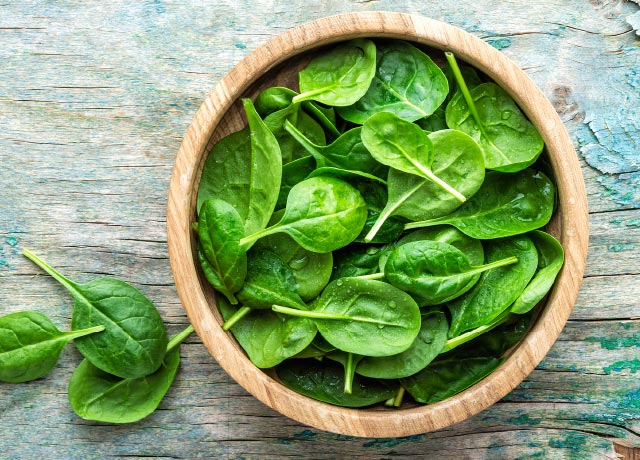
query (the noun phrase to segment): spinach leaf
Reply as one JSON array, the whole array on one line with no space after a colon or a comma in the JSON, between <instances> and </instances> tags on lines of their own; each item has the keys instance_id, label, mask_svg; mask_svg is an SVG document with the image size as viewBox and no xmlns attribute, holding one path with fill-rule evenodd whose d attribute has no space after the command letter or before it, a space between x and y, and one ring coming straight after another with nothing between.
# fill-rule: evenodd
<instances>
[{"instance_id":1,"label":"spinach leaf","mask_svg":"<svg viewBox=\"0 0 640 460\"><path fill-rule=\"evenodd\" d=\"M446 399L470 387L481 380L492 372L501 364L502 360L494 358L480 357L476 358L463 358L437 361L432 363L419 373L401 380L403 386L417 402L429 404Z\"/></svg>"},{"instance_id":2,"label":"spinach leaf","mask_svg":"<svg viewBox=\"0 0 640 460\"><path fill-rule=\"evenodd\" d=\"M271 308L277 312L289 315L313 319L322 335L330 344L343 351L368 356L386 356L400 353L410 347L419 332L420 324L420 314L417 304L408 294L384 282L355 278L344 278L331 282L324 290L318 300L313 306L313 310L303 311L275 305Z\"/></svg>"},{"instance_id":3,"label":"spinach leaf","mask_svg":"<svg viewBox=\"0 0 640 460\"><path fill-rule=\"evenodd\" d=\"M555 188L550 180L540 172L529 169L513 174L505 174L492 171L488 172L482 185L476 194L460 207L446 216L407 224L404 229L417 228L443 224L453 225L466 234L474 238L483 239L499 238L524 233L544 226L551 218L554 200Z\"/></svg>"},{"instance_id":4,"label":"spinach leaf","mask_svg":"<svg viewBox=\"0 0 640 460\"><path fill-rule=\"evenodd\" d=\"M283 165L297 159L304 157L306 154L294 137L289 134L285 128L287 123L297 127L299 131L318 144L325 145L325 138L324 131L320 125L315 122L312 118L300 109L300 105L296 104L271 114L265 118L264 123L273 133L278 143L280 149Z\"/></svg>"},{"instance_id":5,"label":"spinach leaf","mask_svg":"<svg viewBox=\"0 0 640 460\"><path fill-rule=\"evenodd\" d=\"M244 106L250 130L251 158L248 204L248 211L244 225L246 235L252 234L265 228L275 208L279 193L282 171L282 160L279 146L275 137L256 112L250 99L243 99Z\"/></svg>"},{"instance_id":6,"label":"spinach leaf","mask_svg":"<svg viewBox=\"0 0 640 460\"><path fill-rule=\"evenodd\" d=\"M453 97L447 106L446 119L448 127L465 132L477 141L483 151L486 168L506 172L516 172L524 169L533 164L542 151L544 144L541 136L532 124L528 121L515 102L503 89L494 83L483 83L469 90L466 85L452 53L445 53L460 89Z\"/></svg>"},{"instance_id":7,"label":"spinach leaf","mask_svg":"<svg viewBox=\"0 0 640 460\"><path fill-rule=\"evenodd\" d=\"M292 269L275 253L269 250L252 249L248 255L248 270L244 284L237 294L238 300L246 307L261 309L270 309L273 304L278 304L296 308L306 309L307 307L297 293L297 284Z\"/></svg>"},{"instance_id":8,"label":"spinach leaf","mask_svg":"<svg viewBox=\"0 0 640 460\"><path fill-rule=\"evenodd\" d=\"M297 284L296 291L303 301L308 301L318 296L329 281L333 267L333 258L331 252L325 253L317 253L309 251L303 248L289 236L283 233L266 236L257 242L256 247L265 248L270 250L277 254L292 271L295 282ZM276 217L279 213L274 214Z\"/></svg>"},{"instance_id":9,"label":"spinach leaf","mask_svg":"<svg viewBox=\"0 0 640 460\"><path fill-rule=\"evenodd\" d=\"M271 87L262 91L256 98L254 102L254 106L256 111L260 117L264 118L273 113L287 108L292 105L292 99L297 93L289 88L283 87Z\"/></svg>"},{"instance_id":10,"label":"spinach leaf","mask_svg":"<svg viewBox=\"0 0 640 460\"><path fill-rule=\"evenodd\" d=\"M173 337L167 346L166 354L159 369L151 375L135 378L120 378L105 372L92 365L87 359L83 360L74 372L69 383L68 394L70 404L75 413L84 419L110 423L131 423L142 419L154 412L172 384L180 363L179 344L189 335L193 332L194 327L190 326L179 334Z\"/></svg>"},{"instance_id":11,"label":"spinach leaf","mask_svg":"<svg viewBox=\"0 0 640 460\"><path fill-rule=\"evenodd\" d=\"M223 138L214 145L204 164L198 189L197 202L197 209L199 213L204 202L209 199L216 198L226 201L234 207L244 221L248 214L251 174L251 146L249 128L247 127Z\"/></svg>"},{"instance_id":12,"label":"spinach leaf","mask_svg":"<svg viewBox=\"0 0 640 460\"><path fill-rule=\"evenodd\" d=\"M437 65L424 53L408 43L400 41L388 41L378 45L377 59L375 75L365 95L352 105L338 109L339 114L347 120L356 123L362 124L371 116L380 112L390 112L408 121L414 121L431 115L443 102L448 92L448 83L446 77Z\"/></svg>"},{"instance_id":13,"label":"spinach leaf","mask_svg":"<svg viewBox=\"0 0 640 460\"><path fill-rule=\"evenodd\" d=\"M430 240L450 244L465 254L471 264L476 266L484 263L484 250L480 240L469 237L454 227L442 225L438 226L424 228L413 231L400 239L397 244L398 246L415 241Z\"/></svg>"},{"instance_id":14,"label":"spinach leaf","mask_svg":"<svg viewBox=\"0 0 640 460\"><path fill-rule=\"evenodd\" d=\"M307 319L279 315L269 310L254 310L248 315L231 327L231 331L236 339L245 351L252 362L259 368L270 368L299 353L311 343L317 333L317 329L313 322ZM226 321L236 314L237 310L228 303L225 299L221 298L216 300L220 311Z\"/></svg>"},{"instance_id":15,"label":"spinach leaf","mask_svg":"<svg viewBox=\"0 0 640 460\"><path fill-rule=\"evenodd\" d=\"M514 237L488 241L485 245L487 263L491 263L514 255L518 260L517 264L508 265L485 272L481 276L479 281L472 289L462 296L455 299L447 304L452 316L449 337L455 337L466 331L483 325L492 321L504 311L518 298L533 276L538 263L538 257L536 249L531 240L526 236L519 235Z\"/></svg>"},{"instance_id":16,"label":"spinach leaf","mask_svg":"<svg viewBox=\"0 0 640 460\"><path fill-rule=\"evenodd\" d=\"M386 186L386 181L382 178L376 175L375 175L357 170L349 170L338 167L325 166L323 167L318 167L309 174L307 178L322 176L331 176L342 179L350 183L362 179L376 182L382 185Z\"/></svg>"},{"instance_id":17,"label":"spinach leaf","mask_svg":"<svg viewBox=\"0 0 640 460\"><path fill-rule=\"evenodd\" d=\"M233 294L242 287L247 273L247 261L246 250L240 246L240 240L244 234L244 229L242 221L236 210L230 204L218 199L209 199L202 205L198 225L198 233L200 246L199 257L202 269L207 279L214 287L228 298L234 304L238 302Z\"/></svg>"},{"instance_id":18,"label":"spinach leaf","mask_svg":"<svg viewBox=\"0 0 640 460\"><path fill-rule=\"evenodd\" d=\"M376 59L376 49L374 43L367 39L354 39L337 46L320 56L314 59L299 74L299 87L301 93L293 98L294 103L306 100L313 100L333 106L344 106L353 104L365 94L375 73Z\"/></svg>"},{"instance_id":19,"label":"spinach leaf","mask_svg":"<svg viewBox=\"0 0 640 460\"><path fill-rule=\"evenodd\" d=\"M461 202L452 195L431 181L415 175L402 172L391 168L388 177L388 201L377 222L367 237L374 237L378 229L390 215L396 215L412 220L430 219L447 215L460 206ZM431 169L435 175L453 187L468 199L472 198L482 186L485 174L481 152L475 142L465 134L452 130L445 130L429 134L429 138L434 147L434 157Z\"/></svg>"},{"instance_id":20,"label":"spinach leaf","mask_svg":"<svg viewBox=\"0 0 640 460\"><path fill-rule=\"evenodd\" d=\"M478 336L458 349L456 356L472 357L485 356L501 357L508 350L520 341L528 330L532 319L531 314L518 315L512 314L507 316L503 322L492 329L490 334L486 333Z\"/></svg>"},{"instance_id":21,"label":"spinach leaf","mask_svg":"<svg viewBox=\"0 0 640 460\"><path fill-rule=\"evenodd\" d=\"M336 178L323 176L308 179L295 185L290 191L285 212L280 222L266 229L241 239L240 244L246 246L251 244L260 238L275 233L283 232L289 235L304 248L313 252L330 252L348 244L359 234L366 220L367 215L366 204L359 191L347 183Z\"/></svg>"},{"instance_id":22,"label":"spinach leaf","mask_svg":"<svg viewBox=\"0 0 640 460\"><path fill-rule=\"evenodd\" d=\"M394 169L425 178L433 182L461 202L466 200L465 196L434 174L431 168L434 159L433 144L428 134L415 124L404 120L389 112L380 112L370 117L363 123L361 136L363 144L377 161Z\"/></svg>"},{"instance_id":23,"label":"spinach leaf","mask_svg":"<svg viewBox=\"0 0 640 460\"><path fill-rule=\"evenodd\" d=\"M419 306L427 306L436 305L446 302L463 294L473 286L483 272L515 263L519 260L515 257L509 257L479 266L473 266L463 252L450 244L437 241L423 240L408 243L401 245L392 251L386 263L384 271L385 277L391 284L408 293L415 299Z\"/></svg>"},{"instance_id":24,"label":"spinach leaf","mask_svg":"<svg viewBox=\"0 0 640 460\"><path fill-rule=\"evenodd\" d=\"M425 118L420 119L415 122L419 127L429 133L435 132L449 128L446 124L446 115L445 109L441 106L431 115Z\"/></svg>"},{"instance_id":25,"label":"spinach leaf","mask_svg":"<svg viewBox=\"0 0 640 460\"><path fill-rule=\"evenodd\" d=\"M153 303L134 287L120 280L111 278L99 278L84 284L79 284L69 280L25 248L23 254L50 275L64 287L74 299L74 307L72 315L72 330L86 329L102 325L106 329L99 334L92 334L75 339L74 343L80 352L95 366L105 371L123 378L135 378L151 374L159 368L164 357L167 341L165 327L159 314Z\"/></svg>"},{"instance_id":26,"label":"spinach leaf","mask_svg":"<svg viewBox=\"0 0 640 460\"><path fill-rule=\"evenodd\" d=\"M407 350L397 355L382 357L366 357L358 363L356 370L358 374L368 377L387 379L403 378L414 374L425 368L442 350L445 344L449 327L444 312L432 312L422 318L420 330L415 340Z\"/></svg>"},{"instance_id":27,"label":"spinach leaf","mask_svg":"<svg viewBox=\"0 0 640 460\"><path fill-rule=\"evenodd\" d=\"M521 294L510 308L511 313L524 314L531 310L547 293L551 288L564 262L564 253L561 245L553 236L541 231L535 231L528 234L536 247L538 254L538 265L537 270L532 279Z\"/></svg>"},{"instance_id":28,"label":"spinach leaf","mask_svg":"<svg viewBox=\"0 0 640 460\"><path fill-rule=\"evenodd\" d=\"M335 405L347 407L366 407L387 400L395 395L396 390L394 386L372 379L355 376L351 394L344 393L344 373L340 366L334 363L324 361L320 363L315 360L292 360L282 363L276 370L277 375L283 384L295 391L311 398Z\"/></svg>"},{"instance_id":29,"label":"spinach leaf","mask_svg":"<svg viewBox=\"0 0 640 460\"><path fill-rule=\"evenodd\" d=\"M283 165L282 172L282 180L275 208L277 210L284 209L290 191L293 186L310 176L316 169L316 160L310 155L292 161Z\"/></svg>"},{"instance_id":30,"label":"spinach leaf","mask_svg":"<svg viewBox=\"0 0 640 460\"><path fill-rule=\"evenodd\" d=\"M101 325L82 330L76 330L69 332L61 332L45 314L32 311L22 311L0 316L0 382L19 383L36 379L44 376L52 370L56 363L64 346L70 341L76 338L102 331L106 328Z\"/></svg>"},{"instance_id":31,"label":"spinach leaf","mask_svg":"<svg viewBox=\"0 0 640 460\"><path fill-rule=\"evenodd\" d=\"M334 266L331 276L331 280L349 277L356 277L373 274L378 271L378 263L381 256L384 252L384 246L359 244L352 244L333 253Z\"/></svg>"},{"instance_id":32,"label":"spinach leaf","mask_svg":"<svg viewBox=\"0 0 640 460\"><path fill-rule=\"evenodd\" d=\"M344 133L329 145L325 146L315 144L294 126L291 122L287 121L285 124L285 130L303 147L316 159L318 167L329 166L337 167L348 170L356 170L369 173L373 173L380 168L380 164L371 155L363 143L360 127L354 128Z\"/></svg>"}]
</instances>

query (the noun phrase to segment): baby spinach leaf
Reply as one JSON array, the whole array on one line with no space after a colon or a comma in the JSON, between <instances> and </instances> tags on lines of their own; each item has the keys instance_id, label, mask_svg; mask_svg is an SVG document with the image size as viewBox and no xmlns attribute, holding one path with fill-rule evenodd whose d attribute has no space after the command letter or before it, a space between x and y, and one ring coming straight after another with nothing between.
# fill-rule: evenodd
<instances>
[{"instance_id":1,"label":"baby spinach leaf","mask_svg":"<svg viewBox=\"0 0 640 460\"><path fill-rule=\"evenodd\" d=\"M237 303L234 293L242 287L247 273L247 261L246 250L240 246L240 240L244 234L244 229L242 221L236 210L229 204L221 200L215 199L209 199L202 205L198 225L198 233L200 245L199 259L207 280L233 303Z\"/></svg>"},{"instance_id":2,"label":"baby spinach leaf","mask_svg":"<svg viewBox=\"0 0 640 460\"><path fill-rule=\"evenodd\" d=\"M305 249L315 252L330 252L348 244L359 234L366 220L367 215L366 204L359 191L347 183L336 178L323 176L308 179L295 185L291 190L288 197L286 209L281 221L271 227L241 239L240 244L246 246L267 235L283 232L289 235Z\"/></svg>"},{"instance_id":3,"label":"baby spinach leaf","mask_svg":"<svg viewBox=\"0 0 640 460\"><path fill-rule=\"evenodd\" d=\"M231 328L232 333L255 365L260 368L270 368L299 353L311 343L317 332L316 326L309 319L279 315L269 310L254 310ZM222 298L218 298L217 303L224 320L228 320L238 311Z\"/></svg>"},{"instance_id":4,"label":"baby spinach leaf","mask_svg":"<svg viewBox=\"0 0 640 460\"><path fill-rule=\"evenodd\" d=\"M248 255L248 269L244 284L237 294L238 300L246 307L261 309L270 309L273 304L283 305L295 308L307 309L307 307L297 293L297 284L292 269L275 253L269 250L252 249Z\"/></svg>"},{"instance_id":5,"label":"baby spinach leaf","mask_svg":"<svg viewBox=\"0 0 640 460\"><path fill-rule=\"evenodd\" d=\"M535 231L528 234L536 247L538 254L538 266L534 276L527 286L511 307L510 312L518 314L524 314L531 310L547 293L551 288L564 262L564 254L563 249L559 242L552 236L542 231Z\"/></svg>"},{"instance_id":6,"label":"baby spinach leaf","mask_svg":"<svg viewBox=\"0 0 640 460\"><path fill-rule=\"evenodd\" d=\"M434 312L422 317L419 334L408 350L396 355L381 357L366 357L358 363L356 370L358 374L368 377L387 379L403 378L414 374L425 368L434 358L440 354L445 344L449 327L444 312Z\"/></svg>"},{"instance_id":7,"label":"baby spinach leaf","mask_svg":"<svg viewBox=\"0 0 640 460\"><path fill-rule=\"evenodd\" d=\"M371 116L380 112L390 112L408 121L414 121L431 115L443 102L448 92L448 83L446 77L437 65L425 54L410 44L402 41L389 41L378 44L377 60L374 78L365 95L352 105L338 109L339 114L348 121L361 124Z\"/></svg>"},{"instance_id":8,"label":"baby spinach leaf","mask_svg":"<svg viewBox=\"0 0 640 460\"><path fill-rule=\"evenodd\" d=\"M479 358L463 358L437 361L432 363L419 373L401 380L403 386L417 402L431 404L448 398L474 385L492 372L503 362L499 359L493 358L477 357Z\"/></svg>"},{"instance_id":9,"label":"baby spinach leaf","mask_svg":"<svg viewBox=\"0 0 640 460\"><path fill-rule=\"evenodd\" d=\"M275 208L277 210L285 209L287 198L290 191L293 186L310 176L316 169L316 160L310 155L292 161L283 165L282 172L282 180Z\"/></svg>"},{"instance_id":10,"label":"baby spinach leaf","mask_svg":"<svg viewBox=\"0 0 640 460\"><path fill-rule=\"evenodd\" d=\"M275 137L256 112L250 99L243 99L244 106L250 130L251 158L248 204L248 212L244 224L245 234L249 235L265 228L275 208L279 193L282 171L282 159L279 146Z\"/></svg>"},{"instance_id":11,"label":"baby spinach leaf","mask_svg":"<svg viewBox=\"0 0 640 460\"><path fill-rule=\"evenodd\" d=\"M217 198L223 200L231 204L237 211L243 220L247 218L249 200L251 176L251 146L249 128L247 127L223 138L214 145L204 164L198 188L197 203L198 213L206 199Z\"/></svg>"},{"instance_id":12,"label":"baby spinach leaf","mask_svg":"<svg viewBox=\"0 0 640 460\"><path fill-rule=\"evenodd\" d=\"M106 328L101 325L92 327L87 329L68 332L61 332L45 314L32 311L22 311L0 316L0 382L19 383L43 377L53 369L65 345L70 341L80 337L102 331Z\"/></svg>"},{"instance_id":13,"label":"baby spinach leaf","mask_svg":"<svg viewBox=\"0 0 640 460\"><path fill-rule=\"evenodd\" d=\"M448 127L465 132L477 141L483 151L486 168L506 172L514 172L522 170L533 164L542 151L544 144L542 138L536 129L520 110L514 100L500 87L494 83L482 83L469 91L458 68L452 53L445 53L452 69L460 90L453 97L446 108L446 119Z\"/></svg>"},{"instance_id":14,"label":"baby spinach leaf","mask_svg":"<svg viewBox=\"0 0 640 460\"><path fill-rule=\"evenodd\" d=\"M492 171L488 172L482 185L476 194L460 207L446 216L407 224L404 229L418 228L443 224L453 225L466 234L474 238L483 239L499 238L524 233L544 226L550 220L553 209L555 188L550 180L540 172L529 169L513 174L505 174Z\"/></svg>"},{"instance_id":15,"label":"baby spinach leaf","mask_svg":"<svg viewBox=\"0 0 640 460\"><path fill-rule=\"evenodd\" d=\"M375 73L376 61L376 49L374 43L367 39L354 39L337 46L325 53L314 59L299 74L299 87L301 93L293 98L294 103L306 100L314 100L332 106L345 106L353 104L365 94Z\"/></svg>"},{"instance_id":16,"label":"baby spinach leaf","mask_svg":"<svg viewBox=\"0 0 640 460\"><path fill-rule=\"evenodd\" d=\"M69 280L25 248L23 254L50 275L64 287L73 298L75 303L72 315L72 330L86 329L102 325L106 329L99 334L92 334L75 339L74 343L80 352L95 366L105 371L123 378L135 378L151 374L159 368L164 357L167 344L165 328L161 318L153 303L134 287L120 280L111 278L99 278L84 284L79 284Z\"/></svg>"},{"instance_id":17,"label":"baby spinach leaf","mask_svg":"<svg viewBox=\"0 0 640 460\"><path fill-rule=\"evenodd\" d=\"M261 92L255 99L254 106L256 111L262 119L273 113L291 106L293 97L298 94L294 91L285 87L270 87Z\"/></svg>"},{"instance_id":18,"label":"baby spinach leaf","mask_svg":"<svg viewBox=\"0 0 640 460\"><path fill-rule=\"evenodd\" d=\"M334 265L333 271L331 275L331 280L349 277L355 277L372 274L378 272L378 262L383 252L384 246L359 244L352 244L333 253Z\"/></svg>"},{"instance_id":19,"label":"baby spinach leaf","mask_svg":"<svg viewBox=\"0 0 640 460\"><path fill-rule=\"evenodd\" d=\"M365 407L381 402L393 397L396 392L396 388L381 381L355 376L350 395L344 392L344 372L340 365L324 361L320 363L314 360L292 360L282 363L276 370L277 375L283 384L295 391L311 398L331 404L346 407Z\"/></svg>"},{"instance_id":20,"label":"baby spinach leaf","mask_svg":"<svg viewBox=\"0 0 640 460\"><path fill-rule=\"evenodd\" d=\"M384 282L355 278L344 278L331 282L324 290L318 300L313 306L313 310L303 311L275 305L272 310L284 314L313 319L322 335L330 344L343 351L368 356L385 356L400 353L410 347L417 335L420 327L420 314L417 304L408 294Z\"/></svg>"},{"instance_id":21,"label":"baby spinach leaf","mask_svg":"<svg viewBox=\"0 0 640 460\"><path fill-rule=\"evenodd\" d=\"M441 106L431 115L425 118L420 119L415 122L419 127L429 133L440 131L448 128L446 122L445 109Z\"/></svg>"},{"instance_id":22,"label":"baby spinach leaf","mask_svg":"<svg viewBox=\"0 0 640 460\"><path fill-rule=\"evenodd\" d=\"M449 214L461 205L461 202L452 195L433 182L413 174L408 174L392 168L389 172L388 179L388 201L378 220L368 236L375 236L379 227L390 215L397 215L412 220L435 218ZM472 198L482 186L485 176L482 155L476 143L470 138L464 134L453 130L446 130L428 134L434 148L434 159L431 168L434 174L461 193L468 199Z\"/></svg>"},{"instance_id":23,"label":"baby spinach leaf","mask_svg":"<svg viewBox=\"0 0 640 460\"><path fill-rule=\"evenodd\" d=\"M179 343L193 331L194 327L190 326L169 341L165 357L159 369L151 375L135 378L120 378L105 372L92 365L87 359L83 360L74 372L69 383L68 394L70 404L75 413L84 419L109 423L131 423L142 419L154 412L172 384L180 364Z\"/></svg>"},{"instance_id":24,"label":"baby spinach leaf","mask_svg":"<svg viewBox=\"0 0 640 460\"><path fill-rule=\"evenodd\" d=\"M279 233L265 237L258 241L256 247L265 248L270 250L277 254L291 270L297 286L296 291L303 301L308 301L318 296L329 281L333 266L333 258L331 252L325 253L317 253L309 251L303 248L289 236L283 233Z\"/></svg>"},{"instance_id":25,"label":"baby spinach leaf","mask_svg":"<svg viewBox=\"0 0 640 460\"><path fill-rule=\"evenodd\" d=\"M438 226L424 228L413 231L400 239L397 244L398 246L415 241L430 240L450 244L465 254L471 264L475 266L484 264L484 250L480 240L469 237L454 227L442 225Z\"/></svg>"},{"instance_id":26,"label":"baby spinach leaf","mask_svg":"<svg viewBox=\"0 0 640 460\"><path fill-rule=\"evenodd\" d=\"M467 257L458 249L450 244L437 241L423 240L408 243L398 246L390 255L385 265L384 273L386 278L391 284L408 293L415 299L419 306L428 306L441 304L461 295L473 286L483 272L515 263L519 260L515 257L508 257L484 265L472 266Z\"/></svg>"},{"instance_id":27,"label":"baby spinach leaf","mask_svg":"<svg viewBox=\"0 0 640 460\"><path fill-rule=\"evenodd\" d=\"M483 273L478 282L472 289L462 296L451 301L447 305L452 315L449 337L455 337L466 331L483 325L492 321L504 311L518 298L533 276L538 263L538 256L535 246L528 237L521 235L513 237L488 241L485 246L487 264L513 256L519 259L517 263L494 269Z\"/></svg>"},{"instance_id":28,"label":"baby spinach leaf","mask_svg":"<svg viewBox=\"0 0 640 460\"><path fill-rule=\"evenodd\" d=\"M380 112L368 118L362 126L362 142L371 154L377 161L394 169L425 178L433 182L453 196L462 203L466 200L465 196L434 174L431 168L433 161L433 144L428 134L415 124L404 120L388 112Z\"/></svg>"},{"instance_id":29,"label":"baby spinach leaf","mask_svg":"<svg viewBox=\"0 0 640 460\"><path fill-rule=\"evenodd\" d=\"M505 322L512 316L508 309L489 322L461 334L448 340L447 341L442 353L448 352L477 338L484 335L488 332L491 331Z\"/></svg>"},{"instance_id":30,"label":"baby spinach leaf","mask_svg":"<svg viewBox=\"0 0 640 460\"><path fill-rule=\"evenodd\" d=\"M285 124L285 130L303 147L315 158L319 167L328 166L336 167L347 170L356 170L369 173L373 173L380 168L380 164L371 155L363 143L361 135L361 128L357 127L346 132L329 145L325 146L315 144L294 126L291 122L287 121Z\"/></svg>"}]
</instances>

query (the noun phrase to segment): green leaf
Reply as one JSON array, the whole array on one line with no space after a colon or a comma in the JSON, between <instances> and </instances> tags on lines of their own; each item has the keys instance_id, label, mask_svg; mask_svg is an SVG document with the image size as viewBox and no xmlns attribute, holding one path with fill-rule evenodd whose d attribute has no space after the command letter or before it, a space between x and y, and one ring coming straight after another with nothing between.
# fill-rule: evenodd
<instances>
[{"instance_id":1,"label":"green leaf","mask_svg":"<svg viewBox=\"0 0 640 460\"><path fill-rule=\"evenodd\" d=\"M65 345L70 341L83 336L105 330L103 326L96 326L83 330L77 330L69 332L62 332L43 314L31 311L22 311L0 316L0 381L12 383L17 383L29 381L45 376L53 369Z\"/></svg>"},{"instance_id":2,"label":"green leaf","mask_svg":"<svg viewBox=\"0 0 640 460\"><path fill-rule=\"evenodd\" d=\"M240 240L244 234L244 229L242 221L235 209L229 204L221 200L215 199L209 199L204 203L200 213L198 225L198 233L200 245L199 254L200 263L207 279L216 289L222 293L233 303L238 303L234 295L243 285L247 272L247 261L246 250L240 246Z\"/></svg>"},{"instance_id":3,"label":"green leaf","mask_svg":"<svg viewBox=\"0 0 640 460\"><path fill-rule=\"evenodd\" d=\"M125 378L135 378L151 374L159 368L164 357L167 344L165 327L159 314L153 303L134 287L120 280L111 278L99 278L84 284L78 284L66 278L25 248L24 255L49 274L65 288L73 298L75 303L72 315L72 330L86 329L102 325L106 329L101 333L77 338L74 343L80 352L95 366L106 372Z\"/></svg>"},{"instance_id":4,"label":"green leaf","mask_svg":"<svg viewBox=\"0 0 640 460\"><path fill-rule=\"evenodd\" d=\"M353 104L365 94L375 73L376 49L374 43L367 39L355 39L337 46L311 61L308 66L299 73L299 85L301 93L293 98L294 103L306 100L314 100L332 106L344 106Z\"/></svg>"},{"instance_id":5,"label":"green leaf","mask_svg":"<svg viewBox=\"0 0 640 460\"><path fill-rule=\"evenodd\" d=\"M476 194L460 207L446 216L407 224L404 229L417 228L443 224L452 225L471 237L481 239L489 239L505 237L525 233L548 224L553 211L555 188L551 181L541 172L528 169L514 174L505 174L492 171L488 172L482 185Z\"/></svg>"},{"instance_id":6,"label":"green leaf","mask_svg":"<svg viewBox=\"0 0 640 460\"><path fill-rule=\"evenodd\" d=\"M513 256L519 260L516 264L508 265L485 272L481 276L479 281L472 289L462 296L455 299L447 304L452 316L449 337L455 337L466 331L489 323L501 314L518 298L533 276L538 263L538 258L535 246L528 237L520 235L486 242L485 247L487 264Z\"/></svg>"},{"instance_id":7,"label":"green leaf","mask_svg":"<svg viewBox=\"0 0 640 460\"><path fill-rule=\"evenodd\" d=\"M447 106L446 113L447 124L450 128L460 130L471 136L480 146L483 152L486 168L506 172L516 172L524 169L533 164L543 150L544 143L536 128L528 121L515 102L503 89L494 83L483 83L470 90L466 87L464 80L451 53L445 53L451 65L460 89L453 97Z\"/></svg>"},{"instance_id":8,"label":"green leaf","mask_svg":"<svg viewBox=\"0 0 640 460\"><path fill-rule=\"evenodd\" d=\"M533 278L511 307L510 312L518 314L524 314L531 310L540 301L541 301L551 288L564 262L564 252L562 247L558 241L552 236L542 231L534 231L528 235L535 245L538 252L538 266Z\"/></svg>"},{"instance_id":9,"label":"green leaf","mask_svg":"<svg viewBox=\"0 0 640 460\"><path fill-rule=\"evenodd\" d=\"M418 373L401 381L403 386L417 402L431 404L448 398L470 387L481 380L492 372L502 363L501 359L481 357L477 358L466 358L451 360L445 360L434 362Z\"/></svg>"},{"instance_id":10,"label":"green leaf","mask_svg":"<svg viewBox=\"0 0 640 460\"><path fill-rule=\"evenodd\" d=\"M106 373L92 365L87 359L83 360L74 372L69 383L68 394L70 404L75 413L84 419L110 423L131 423L140 420L154 412L172 384L180 363L180 357L178 345L189 335L193 332L194 327L190 326L172 338L167 347L165 356L159 369L151 375L135 378L127 378L123 379Z\"/></svg>"},{"instance_id":11,"label":"green leaf","mask_svg":"<svg viewBox=\"0 0 640 460\"><path fill-rule=\"evenodd\" d=\"M384 42L378 45L377 59L375 75L365 95L351 106L338 109L339 114L347 120L356 123L362 124L371 116L380 112L390 112L407 121L413 121L429 116L441 105L448 93L448 83L446 77L436 64L424 53L408 43L396 40Z\"/></svg>"},{"instance_id":12,"label":"green leaf","mask_svg":"<svg viewBox=\"0 0 640 460\"><path fill-rule=\"evenodd\" d=\"M275 305L272 310L284 314L312 319L316 324L321 334L331 344L342 351L368 356L385 356L401 353L411 346L420 329L420 312L414 300L406 293L384 282L355 278L344 278L331 282L324 290L318 300L313 305L313 310L306 311L296 310Z\"/></svg>"},{"instance_id":13,"label":"green leaf","mask_svg":"<svg viewBox=\"0 0 640 460\"><path fill-rule=\"evenodd\" d=\"M260 238L275 233L284 232L290 236L305 249L317 253L329 252L344 246L353 241L363 228L367 215L366 204L358 190L342 180L331 177L322 176L308 179L295 185L291 190L288 197L286 209L281 221L265 230L243 238L240 243L245 246L251 244Z\"/></svg>"},{"instance_id":14,"label":"green leaf","mask_svg":"<svg viewBox=\"0 0 640 460\"><path fill-rule=\"evenodd\" d=\"M269 310L255 310L231 327L231 331L236 339L248 355L250 360L259 368L270 368L299 353L309 345L316 335L317 329L313 322L307 319L279 315ZM218 298L216 303L226 322L238 311L222 298Z\"/></svg>"},{"instance_id":15,"label":"green leaf","mask_svg":"<svg viewBox=\"0 0 640 460\"><path fill-rule=\"evenodd\" d=\"M288 387L295 391L311 398L331 404L346 407L365 407L381 402L393 397L396 392L396 387L371 379L355 376L350 395L344 392L344 372L340 365L324 361L320 363L314 360L292 360L281 364L276 370L278 378Z\"/></svg>"},{"instance_id":16,"label":"green leaf","mask_svg":"<svg viewBox=\"0 0 640 460\"><path fill-rule=\"evenodd\" d=\"M434 312L423 316L419 333L409 349L397 355L382 357L366 357L357 364L356 372L361 375L374 378L391 379L407 377L416 373L425 368L443 350L447 337L448 325L445 315L441 312Z\"/></svg>"}]
</instances>

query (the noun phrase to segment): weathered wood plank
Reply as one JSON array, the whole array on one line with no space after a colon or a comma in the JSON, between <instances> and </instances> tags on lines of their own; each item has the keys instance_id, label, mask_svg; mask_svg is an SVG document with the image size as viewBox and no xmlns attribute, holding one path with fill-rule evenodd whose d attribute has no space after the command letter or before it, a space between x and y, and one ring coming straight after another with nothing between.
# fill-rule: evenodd
<instances>
[{"instance_id":1,"label":"weathered wood plank","mask_svg":"<svg viewBox=\"0 0 640 460\"><path fill-rule=\"evenodd\" d=\"M234 64L273 35L302 22L338 12L384 9L419 13L458 25L490 42L523 67L556 105L581 155L591 210L591 244L586 278L570 323L542 365L502 402L466 422L436 433L396 440L350 439L303 427L267 409L229 379L194 336L183 348L183 369L160 410L146 420L127 427L83 422L72 413L66 401L66 383L79 356L70 346L50 377L24 385L0 385L0 450L9 458L235 458L361 458L502 459L531 458L588 459L615 458L611 438L622 438L637 445L640 420L638 373L639 324L640 162L639 44L625 18L639 10L634 3L619 1L474 2L465 0L423 3L418 1L331 2L314 5L299 1L137 2L72 2L12 1L0 2L0 292L3 313L28 308L48 312L61 327L69 324L70 300L62 290L18 254L21 247L28 246L71 277L83 281L102 274L118 276L137 285L157 303L172 333L187 323L174 290L166 252L165 217L166 192L174 156L183 133L207 91Z\"/></svg>"}]
</instances>

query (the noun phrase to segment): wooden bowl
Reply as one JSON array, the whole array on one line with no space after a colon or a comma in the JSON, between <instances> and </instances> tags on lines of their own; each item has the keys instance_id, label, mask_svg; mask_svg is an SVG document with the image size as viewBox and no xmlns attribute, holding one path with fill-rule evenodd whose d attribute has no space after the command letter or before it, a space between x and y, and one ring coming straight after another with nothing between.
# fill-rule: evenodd
<instances>
[{"instance_id":1,"label":"wooden bowl","mask_svg":"<svg viewBox=\"0 0 640 460\"><path fill-rule=\"evenodd\" d=\"M435 430L466 419L499 400L519 384L543 358L555 341L568 318L577 296L585 265L588 236L588 216L585 190L580 168L571 140L556 112L540 90L513 62L487 44L462 30L434 20L412 15L383 12L350 13L321 19L284 32L253 52L231 70L211 92L200 108L185 135L176 159L169 190L167 216L169 254L178 294L193 325L210 352L231 377L266 405L295 420L325 430L352 436L383 437L405 436ZM212 289L201 274L195 256L196 241L190 225L196 220L195 207L199 178L204 161L213 144L222 137L244 126L240 97L254 97L265 87L281 85L297 86L297 72L310 58L317 47L357 37L399 38L436 49L453 51L459 59L479 69L501 86L513 97L542 135L546 148L546 155L554 172L558 187L559 201L557 212L547 229L559 239L566 253L564 266L537 319L526 336L509 354L505 362L487 378L458 395L437 403L396 409L348 409L316 401L286 388L268 373L257 368L252 364L231 334L223 332Z\"/></svg>"}]
</instances>

